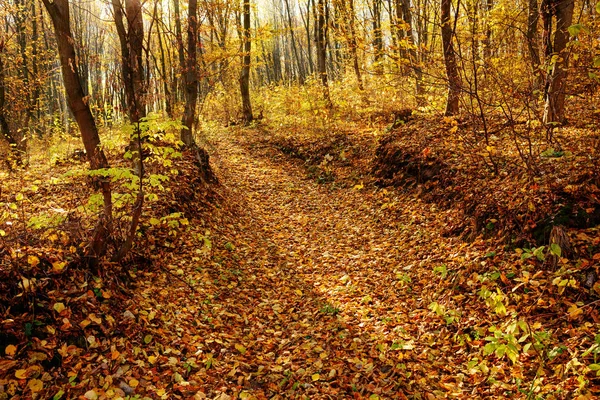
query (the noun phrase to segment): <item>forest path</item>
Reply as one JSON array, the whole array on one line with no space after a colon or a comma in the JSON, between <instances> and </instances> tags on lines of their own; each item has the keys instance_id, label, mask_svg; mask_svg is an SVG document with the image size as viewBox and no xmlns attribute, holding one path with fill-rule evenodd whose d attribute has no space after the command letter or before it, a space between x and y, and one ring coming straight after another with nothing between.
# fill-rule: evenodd
<instances>
[{"instance_id":1,"label":"forest path","mask_svg":"<svg viewBox=\"0 0 600 400\"><path fill-rule=\"evenodd\" d=\"M236 265L233 272L238 276L237 281L221 289L216 301L230 316L226 337L238 350L221 350L219 367L207 372L223 382L223 387L237 379L238 390L246 390L259 397L285 393L284 397L337 398L352 397L357 392L366 397L377 395L402 399L405 394L429 392L436 396L448 390L462 392L449 365L461 365L451 349L442 347L443 338L451 335L436 320L432 321L428 306L432 300L421 296L421 288L435 284L434 275L415 272L422 267L431 271L437 262L426 243L443 240L432 227L431 214L423 211L430 208L414 197L389 198L387 192L355 188L336 189L331 185L321 185L306 177L305 170L266 144L257 130L229 131L213 139L216 169L238 220L219 234L231 240L222 265ZM404 210L396 226L384 218L383 209L400 202ZM216 325L215 334L224 330Z\"/></svg>"}]
</instances>

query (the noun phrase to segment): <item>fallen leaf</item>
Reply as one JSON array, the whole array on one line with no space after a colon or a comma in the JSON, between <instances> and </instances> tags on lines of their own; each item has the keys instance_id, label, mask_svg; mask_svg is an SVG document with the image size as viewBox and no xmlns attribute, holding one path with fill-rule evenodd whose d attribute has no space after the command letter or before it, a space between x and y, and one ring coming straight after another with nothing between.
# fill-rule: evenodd
<instances>
[{"instance_id":1,"label":"fallen leaf","mask_svg":"<svg viewBox=\"0 0 600 400\"><path fill-rule=\"evenodd\" d=\"M64 311L66 307L65 307L64 303L60 302L58 302L53 305L53 309L60 314L63 310Z\"/></svg>"},{"instance_id":2,"label":"fallen leaf","mask_svg":"<svg viewBox=\"0 0 600 400\"><path fill-rule=\"evenodd\" d=\"M5 349L5 354L8 356L13 356L16 354L16 350L17 350L16 346L12 345L8 345Z\"/></svg>"},{"instance_id":3,"label":"fallen leaf","mask_svg":"<svg viewBox=\"0 0 600 400\"><path fill-rule=\"evenodd\" d=\"M36 393L42 390L44 386L44 384L41 380L37 379L33 379L28 382L28 388L34 393Z\"/></svg>"},{"instance_id":4,"label":"fallen leaf","mask_svg":"<svg viewBox=\"0 0 600 400\"><path fill-rule=\"evenodd\" d=\"M247 350L246 349L243 345L237 344L235 344L235 348L242 354L245 354Z\"/></svg>"}]
</instances>

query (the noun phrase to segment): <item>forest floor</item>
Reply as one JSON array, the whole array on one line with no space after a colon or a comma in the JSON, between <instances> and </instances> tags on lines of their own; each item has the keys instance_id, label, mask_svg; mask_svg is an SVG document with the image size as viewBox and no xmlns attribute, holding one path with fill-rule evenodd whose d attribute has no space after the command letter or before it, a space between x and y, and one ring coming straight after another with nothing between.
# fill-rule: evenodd
<instances>
[{"instance_id":1,"label":"forest floor","mask_svg":"<svg viewBox=\"0 0 600 400\"><path fill-rule=\"evenodd\" d=\"M233 128L214 131L208 139L220 184L212 201L185 204L187 220L177 235L163 234L140 244L151 254L147 263L131 264L126 283L108 273L96 278L79 272L71 291L60 287L48 293L38 306L55 319L56 330L48 323L50 335L35 335L25 344L6 334L0 366L0 398L143 398L312 398L427 399L442 398L591 398L596 391L594 373L598 345L595 301L583 304L577 296L562 296L577 286L568 273L541 269L535 257L529 260L489 239L464 240L444 233L455 212L422 200L413 190L376 188L365 174L346 165L333 180L329 152L315 169L293 157L278 136L264 128ZM354 139L372 153L377 137L367 130ZM7 332L17 328L5 315L2 322ZM71 334L67 341L52 338L55 331ZM183 175L175 185L188 185Z\"/></svg>"}]
</instances>

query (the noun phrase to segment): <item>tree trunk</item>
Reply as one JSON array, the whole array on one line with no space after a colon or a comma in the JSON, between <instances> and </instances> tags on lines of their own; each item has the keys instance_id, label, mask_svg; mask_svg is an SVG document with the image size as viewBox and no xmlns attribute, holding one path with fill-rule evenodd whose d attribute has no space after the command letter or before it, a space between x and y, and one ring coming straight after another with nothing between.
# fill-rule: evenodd
<instances>
[{"instance_id":1,"label":"tree trunk","mask_svg":"<svg viewBox=\"0 0 600 400\"><path fill-rule=\"evenodd\" d=\"M358 56L356 35L355 20L356 18L354 6L354 0L347 0L347 7L345 0L343 3L344 13L347 19L348 31L349 31L347 37L348 45L352 61L354 73L356 77L358 89L363 91L364 89L363 81L360 68Z\"/></svg>"},{"instance_id":2,"label":"tree trunk","mask_svg":"<svg viewBox=\"0 0 600 400\"><path fill-rule=\"evenodd\" d=\"M373 44L375 72L379 74L383 73L382 62L382 58L384 53L383 48L383 34L381 24L381 11L382 5L381 0L373 0L371 13L372 13Z\"/></svg>"},{"instance_id":3,"label":"tree trunk","mask_svg":"<svg viewBox=\"0 0 600 400\"><path fill-rule=\"evenodd\" d=\"M195 143L193 132L195 117L195 112L198 94L197 51L197 0L190 0L188 10L189 14L188 19L187 46L187 61L184 72L185 92L185 106L182 118L182 123L185 128L181 130L180 138L187 147L193 147Z\"/></svg>"},{"instance_id":4,"label":"tree trunk","mask_svg":"<svg viewBox=\"0 0 600 400\"><path fill-rule=\"evenodd\" d=\"M298 82L303 86L305 79L305 73L304 68L303 61L300 56L297 48L294 30L294 28L292 24L291 13L289 4L289 0L285 0L285 4L286 8L288 25L290 32L290 34L292 49L298 68Z\"/></svg>"},{"instance_id":5,"label":"tree trunk","mask_svg":"<svg viewBox=\"0 0 600 400\"><path fill-rule=\"evenodd\" d=\"M448 84L448 94L445 113L448 116L459 114L459 98L461 85L453 43L453 38L454 34L451 19L451 0L441 0L441 32L444 58Z\"/></svg>"},{"instance_id":6,"label":"tree trunk","mask_svg":"<svg viewBox=\"0 0 600 400\"><path fill-rule=\"evenodd\" d=\"M330 97L329 91L327 70L326 59L327 61L326 42L326 35L327 25L325 0L318 0L317 7L317 14L315 30L315 39L317 51L317 62L319 77L323 87L323 95L327 108L332 108L332 103Z\"/></svg>"},{"instance_id":7,"label":"tree trunk","mask_svg":"<svg viewBox=\"0 0 600 400\"><path fill-rule=\"evenodd\" d=\"M412 14L410 6L410 0L397 0L396 7L397 16L398 20L402 19L406 25L406 35L408 42L408 52L411 66L415 80L416 97L417 105L421 106L424 104L422 79L423 75L423 71L419 61L414 38L412 18ZM400 18L400 9L402 13Z\"/></svg>"},{"instance_id":8,"label":"tree trunk","mask_svg":"<svg viewBox=\"0 0 600 400\"><path fill-rule=\"evenodd\" d=\"M20 152L18 148L18 144L10 130L7 117L6 118L7 112L5 108L6 104L6 97L4 63L4 50L5 46L3 41L0 42L0 134L8 143L10 147L12 156L6 159L9 169L12 169L14 163L21 166L22 161Z\"/></svg>"},{"instance_id":9,"label":"tree trunk","mask_svg":"<svg viewBox=\"0 0 600 400\"><path fill-rule=\"evenodd\" d=\"M165 110L169 118L173 119L173 107L171 101L171 93L169 88L168 79L166 68L166 60L163 42L162 38L164 31L158 27L157 32L158 41L160 56L160 68L164 94L165 100ZM161 19L162 17L162 7L161 9Z\"/></svg>"},{"instance_id":10,"label":"tree trunk","mask_svg":"<svg viewBox=\"0 0 600 400\"><path fill-rule=\"evenodd\" d=\"M182 121L184 127L180 133L180 137L185 146L195 153L195 157L202 177L206 182L217 181L209 165L209 156L205 149L197 146L194 137L194 128L196 117L196 106L197 102L199 85L198 78L197 49L198 24L197 17L197 0L189 0L188 11L187 59L184 74L185 97L186 99Z\"/></svg>"},{"instance_id":11,"label":"tree trunk","mask_svg":"<svg viewBox=\"0 0 600 400\"><path fill-rule=\"evenodd\" d=\"M179 0L174 0L175 28L175 32L177 44L177 49L179 64L179 68L182 75L186 67L183 40L181 24L181 18L179 4ZM173 86L175 94L175 101L181 98L178 94L180 92L179 88L184 85L178 85L179 79L175 79Z\"/></svg>"},{"instance_id":12,"label":"tree trunk","mask_svg":"<svg viewBox=\"0 0 600 400\"><path fill-rule=\"evenodd\" d=\"M494 0L486 0L485 5L486 5L485 10L487 15L486 22L486 27L485 35L483 39L483 52L485 62L489 61L492 55L491 41L492 35L492 27L490 23L490 14L494 6Z\"/></svg>"},{"instance_id":13,"label":"tree trunk","mask_svg":"<svg viewBox=\"0 0 600 400\"><path fill-rule=\"evenodd\" d=\"M552 54L549 61L551 68L548 79L544 116L543 120L545 124L554 123L566 124L565 107L565 89L568 73L569 54L566 48L569 40L569 34L568 29L572 23L574 7L574 0L559 0L553 5L556 18L556 27L554 35Z\"/></svg>"},{"instance_id":14,"label":"tree trunk","mask_svg":"<svg viewBox=\"0 0 600 400\"><path fill-rule=\"evenodd\" d=\"M243 30L242 34L243 40L243 47L242 68L239 80L242 102L242 106L243 120L244 124L249 124L253 119L252 107L250 97L249 82L250 74L251 52L251 33L250 29L251 25L250 16L250 0L243 0Z\"/></svg>"},{"instance_id":15,"label":"tree trunk","mask_svg":"<svg viewBox=\"0 0 600 400\"><path fill-rule=\"evenodd\" d=\"M116 28L121 48L121 60L122 76L127 105L127 112L131 123L135 125L145 116L146 86L143 64L143 48L144 30L141 4L140 0L125 0L125 10L120 0L112 0ZM143 166L141 150L137 138L141 132L134 128L134 134L130 139L130 147L132 151L132 163L137 176L143 176ZM124 23L123 16L127 22L127 27Z\"/></svg>"},{"instance_id":16,"label":"tree trunk","mask_svg":"<svg viewBox=\"0 0 600 400\"><path fill-rule=\"evenodd\" d=\"M70 28L70 20L68 0L43 0L44 5L52 20L57 41L60 61L68 104L80 129L82 139L88 158L91 170L109 168L108 162L103 152L97 128L92 114L88 105L84 100L84 94L78 74L77 60ZM112 204L110 183L108 179L102 179L100 183L104 201L104 208L103 213L94 232L91 242L86 252L86 256L92 266L96 264L98 259L106 253L107 242L112 230Z\"/></svg>"},{"instance_id":17,"label":"tree trunk","mask_svg":"<svg viewBox=\"0 0 600 400\"><path fill-rule=\"evenodd\" d=\"M541 61L538 40L538 23L539 19L538 0L528 0L528 18L526 36L532 71L535 77L534 84L534 90L539 90L542 86L542 73L540 70Z\"/></svg>"}]
</instances>

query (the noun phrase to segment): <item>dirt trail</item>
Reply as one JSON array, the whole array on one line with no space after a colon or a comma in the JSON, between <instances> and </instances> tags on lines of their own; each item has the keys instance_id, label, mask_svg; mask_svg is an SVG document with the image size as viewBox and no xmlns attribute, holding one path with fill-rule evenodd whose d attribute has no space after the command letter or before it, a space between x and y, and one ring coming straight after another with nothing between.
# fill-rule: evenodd
<instances>
[{"instance_id":1,"label":"dirt trail","mask_svg":"<svg viewBox=\"0 0 600 400\"><path fill-rule=\"evenodd\" d=\"M231 133L214 140L217 172L234 207L237 221L222 232L234 247L230 260L224 260L222 265L236 265L237 282L217 289L220 293L213 301L211 315L230 316L225 330L217 323L209 335L226 343L214 349L215 367L198 372L197 379L206 374L223 385L207 394L214 395L220 391L229 395L247 391L258 398L271 397L277 394L284 397L337 398L378 395L384 398L401 398L426 391L436 396L449 390L461 393L465 388L453 381L449 363L460 364L449 348L437 348L437 340L451 334L431 325L428 307L431 299L420 298L421 287L431 284L432 276L414 274L415 268L436 266L435 255L420 252L420 243L430 243L434 231L427 227L433 224L421 210L427 207L414 198L401 199L406 210L397 226L389 223L381 211L398 199L388 198L386 194L358 188L333 189L331 185L320 185L306 177L304 170L260 142L259 132L247 131L242 134Z\"/></svg>"}]
</instances>

